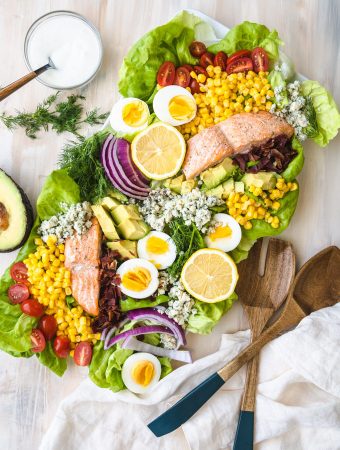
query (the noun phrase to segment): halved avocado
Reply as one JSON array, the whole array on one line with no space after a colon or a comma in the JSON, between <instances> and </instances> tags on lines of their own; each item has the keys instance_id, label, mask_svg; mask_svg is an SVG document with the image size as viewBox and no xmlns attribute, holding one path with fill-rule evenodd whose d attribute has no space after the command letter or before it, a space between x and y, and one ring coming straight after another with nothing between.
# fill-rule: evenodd
<instances>
[{"instance_id":1,"label":"halved avocado","mask_svg":"<svg viewBox=\"0 0 340 450\"><path fill-rule=\"evenodd\" d=\"M28 238L33 225L33 210L28 198L24 191L14 182L15 181L0 168L0 253L10 252L22 246Z\"/></svg>"}]
</instances>

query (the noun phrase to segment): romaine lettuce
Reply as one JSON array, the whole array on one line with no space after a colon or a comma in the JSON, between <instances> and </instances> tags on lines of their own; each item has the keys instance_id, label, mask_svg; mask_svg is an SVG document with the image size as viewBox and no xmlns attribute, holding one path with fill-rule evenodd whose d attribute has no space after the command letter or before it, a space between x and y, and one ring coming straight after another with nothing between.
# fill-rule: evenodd
<instances>
[{"instance_id":1,"label":"romaine lettuce","mask_svg":"<svg viewBox=\"0 0 340 450\"><path fill-rule=\"evenodd\" d=\"M304 163L304 151L302 146L298 139L294 136L292 142L292 148L296 150L298 153L296 157L290 162L288 166L285 170L281 175L287 182L292 181L296 178L301 171L303 167Z\"/></svg>"},{"instance_id":2,"label":"romaine lettuce","mask_svg":"<svg viewBox=\"0 0 340 450\"><path fill-rule=\"evenodd\" d=\"M151 301L150 299L143 299L137 300L130 297L127 297L127 298L120 301L120 309L124 312L140 308L143 308L154 307L160 304L168 302L169 299L167 295L158 295L155 299Z\"/></svg>"}]
</instances>

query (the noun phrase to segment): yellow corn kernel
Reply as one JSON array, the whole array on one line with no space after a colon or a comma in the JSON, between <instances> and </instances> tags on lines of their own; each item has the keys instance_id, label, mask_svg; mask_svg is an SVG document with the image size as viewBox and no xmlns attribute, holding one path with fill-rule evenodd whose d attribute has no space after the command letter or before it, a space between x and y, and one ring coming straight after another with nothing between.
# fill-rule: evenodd
<instances>
[{"instance_id":1,"label":"yellow corn kernel","mask_svg":"<svg viewBox=\"0 0 340 450\"><path fill-rule=\"evenodd\" d=\"M206 76L203 74L199 74L197 77L198 82L203 83L205 83L206 79Z\"/></svg>"},{"instance_id":2,"label":"yellow corn kernel","mask_svg":"<svg viewBox=\"0 0 340 450\"><path fill-rule=\"evenodd\" d=\"M272 209L277 210L280 208L280 203L277 201L276 201L272 203Z\"/></svg>"},{"instance_id":3,"label":"yellow corn kernel","mask_svg":"<svg viewBox=\"0 0 340 450\"><path fill-rule=\"evenodd\" d=\"M67 322L63 322L59 325L58 329L59 327L59 330L64 330L62 331L66 330L67 326L68 328L68 324Z\"/></svg>"},{"instance_id":4,"label":"yellow corn kernel","mask_svg":"<svg viewBox=\"0 0 340 450\"><path fill-rule=\"evenodd\" d=\"M66 295L71 295L72 293L72 292L71 288L67 287L66 287L65 291Z\"/></svg>"},{"instance_id":5,"label":"yellow corn kernel","mask_svg":"<svg viewBox=\"0 0 340 450\"><path fill-rule=\"evenodd\" d=\"M248 222L245 222L244 227L246 230L250 230L252 227L252 225L250 221L246 221Z\"/></svg>"}]
</instances>

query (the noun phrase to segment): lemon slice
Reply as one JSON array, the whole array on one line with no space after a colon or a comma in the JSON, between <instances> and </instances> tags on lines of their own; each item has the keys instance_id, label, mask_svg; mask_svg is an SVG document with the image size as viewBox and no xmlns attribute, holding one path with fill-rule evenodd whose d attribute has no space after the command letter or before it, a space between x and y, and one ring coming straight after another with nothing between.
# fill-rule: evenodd
<instances>
[{"instance_id":1,"label":"lemon slice","mask_svg":"<svg viewBox=\"0 0 340 450\"><path fill-rule=\"evenodd\" d=\"M195 298L204 302L213 303L227 299L234 291L238 278L238 273L236 265L230 256L221 250L213 249L201 249L192 254L183 267L181 275L181 280L187 292Z\"/></svg>"},{"instance_id":2,"label":"lemon slice","mask_svg":"<svg viewBox=\"0 0 340 450\"><path fill-rule=\"evenodd\" d=\"M172 126L162 122L158 122L148 127L136 136L132 142L131 148L133 161L145 176L151 179L160 180L174 176L181 168L186 152L186 146L185 141L182 135L177 129Z\"/></svg>"}]
</instances>

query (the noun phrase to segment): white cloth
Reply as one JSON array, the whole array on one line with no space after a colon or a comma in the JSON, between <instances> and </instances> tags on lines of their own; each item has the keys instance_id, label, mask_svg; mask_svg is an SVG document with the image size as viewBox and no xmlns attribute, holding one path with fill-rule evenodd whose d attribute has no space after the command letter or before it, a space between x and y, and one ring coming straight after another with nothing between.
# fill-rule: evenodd
<instances>
[{"instance_id":1,"label":"white cloth","mask_svg":"<svg viewBox=\"0 0 340 450\"><path fill-rule=\"evenodd\" d=\"M143 398L126 391L115 394L97 387L89 380L82 383L75 392L62 403L51 426L44 437L40 450L184 450L228 450L232 448L236 427L245 374L244 368L231 378L213 398L191 419L181 429L161 438L156 438L146 425L195 386L235 356L249 341L249 331L241 331L234 334L223 335L219 351L195 362L177 369L158 384L153 392ZM255 417L255 450L340 450L340 303L333 307L321 310L304 319L297 328L273 341L264 348L261 355Z\"/></svg>"}]
</instances>

